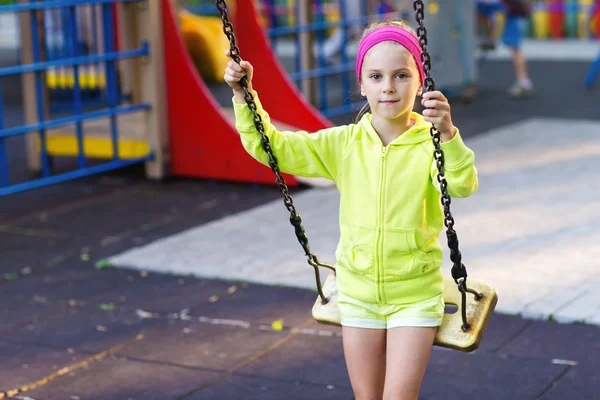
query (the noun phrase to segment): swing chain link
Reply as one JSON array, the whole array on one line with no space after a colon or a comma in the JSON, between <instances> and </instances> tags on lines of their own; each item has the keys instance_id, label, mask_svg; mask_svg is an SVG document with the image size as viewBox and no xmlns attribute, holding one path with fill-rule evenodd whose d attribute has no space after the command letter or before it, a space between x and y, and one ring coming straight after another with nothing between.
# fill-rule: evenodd
<instances>
[{"instance_id":1,"label":"swing chain link","mask_svg":"<svg viewBox=\"0 0 600 400\"><path fill-rule=\"evenodd\" d=\"M451 252L450 257L453 263L452 271L452 275L456 282L460 279L467 279L467 274L466 269L461 261L462 257L458 247L458 239L454 227L454 219L450 211L451 198L448 193L444 170L444 154L441 148L441 138L440 133L433 124L430 131L434 148L434 157L438 171L437 180L440 186L441 196L441 201L444 213L444 221L447 231L448 244ZM421 59L425 75L424 84L424 92L435 91L435 83L431 75L431 57L428 51L427 30L424 24L424 4L423 0L414 0L414 5L416 20L418 24L417 33L422 50Z\"/></svg>"},{"instance_id":2,"label":"swing chain link","mask_svg":"<svg viewBox=\"0 0 600 400\"><path fill-rule=\"evenodd\" d=\"M475 297L475 300L480 300L484 297L475 291L467 287L467 272L466 268L462 262L462 257L459 247L459 243L456 231L454 229L454 219L450 210L451 199L448 193L444 169L444 154L441 148L441 136L436 127L432 124L430 131L434 148L434 157L438 171L437 178L440 187L441 197L441 203L443 207L444 217L444 223L447 229L446 234L450 251L450 258L453 263L451 270L452 276L458 286L462 299L462 308L461 306L463 324L462 329L466 332L470 327L466 315L466 292L472 293ZM418 27L416 31L422 50L420 57L425 75L423 92L435 91L435 83L431 75L431 57L428 51L427 30L424 24L425 12L425 8L423 0L414 0L413 4L416 20Z\"/></svg>"},{"instance_id":3,"label":"swing chain link","mask_svg":"<svg viewBox=\"0 0 600 400\"><path fill-rule=\"evenodd\" d=\"M273 153L268 136L265 133L265 128L253 95L249 90L249 84L247 78L243 77L239 82L244 92L244 98L253 115L253 121L257 130L261 136L261 142L263 149L268 156L268 163L276 177L276 185L283 195L284 198L283 202L290 214L290 222L294 228L296 236L306 255L308 264L312 266L315 270L315 275L318 293L324 305L328 302L323 292L321 283L319 267L325 267L330 269L335 272L335 268L331 265L319 262L317 256L311 252L306 233L302 225L302 220L296 209L288 188L285 179L281 174L277 159ZM230 43L230 56L236 63L240 64L241 60L239 49L237 45L233 28L233 24L229 20L226 0L216 0L216 6L220 14L223 25L223 31Z\"/></svg>"}]
</instances>

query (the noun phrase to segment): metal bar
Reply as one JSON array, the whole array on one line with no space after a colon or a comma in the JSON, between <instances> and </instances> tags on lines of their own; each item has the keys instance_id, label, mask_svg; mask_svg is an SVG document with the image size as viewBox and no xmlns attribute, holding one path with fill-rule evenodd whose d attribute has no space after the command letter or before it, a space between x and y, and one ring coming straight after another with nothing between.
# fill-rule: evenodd
<instances>
[{"instance_id":1,"label":"metal bar","mask_svg":"<svg viewBox=\"0 0 600 400\"><path fill-rule=\"evenodd\" d=\"M324 47L325 35L323 29L318 29L316 35L318 45L317 64L319 68L327 68L327 62L324 53ZM323 109L327 108L328 102L327 87L327 82L323 75L318 75L319 93L319 109ZM322 0L316 0L317 11L316 12L316 17L317 21L322 21L326 20L323 7Z\"/></svg>"},{"instance_id":2,"label":"metal bar","mask_svg":"<svg viewBox=\"0 0 600 400\"><path fill-rule=\"evenodd\" d=\"M95 62L104 62L150 55L149 54L149 46L147 42L143 42L141 47L139 49L117 52L113 52L96 55L82 56L57 60L41 62L35 62L31 64L0 68L0 77L4 76L34 72L45 70L54 67L69 66L78 65Z\"/></svg>"},{"instance_id":3,"label":"metal bar","mask_svg":"<svg viewBox=\"0 0 600 400\"><path fill-rule=\"evenodd\" d=\"M43 123L46 117L45 115L44 98L44 84L42 80L42 73L36 70L35 77L36 107L37 108L38 120ZM32 32L32 42L34 63L40 62L41 58L41 52L39 30L36 11L31 11L30 13ZM39 131L41 146L40 152L42 168L42 175L47 178L50 174L50 166L47 151L46 134L45 129L41 128ZM36 0L30 0L33 2Z\"/></svg>"},{"instance_id":4,"label":"metal bar","mask_svg":"<svg viewBox=\"0 0 600 400\"><path fill-rule=\"evenodd\" d=\"M294 35L295 48L297 49L295 60L295 67L294 71L303 71L303 62L306 62L310 60L303 60L303 54L312 54L312 41L309 33L303 35L301 34ZM295 13L298 17L296 23L300 24L304 21L310 22L310 9L312 5L305 2L297 2L295 5ZM303 83L302 89L306 98L312 103L312 95L309 88L307 92L307 86ZM269 38L272 44L272 48L275 49L277 37L274 36ZM309 52L303 53L303 44L310 46ZM312 61L312 56L310 58Z\"/></svg>"},{"instance_id":5,"label":"metal bar","mask_svg":"<svg viewBox=\"0 0 600 400\"><path fill-rule=\"evenodd\" d=\"M90 37L89 39L92 44L90 47L90 52L94 54L100 54L100 43L99 39L97 35L98 29L98 16L99 6L95 5L94 6L90 6L91 10L91 20ZM105 90L105 86L100 86L101 66L101 61L97 61L90 65L90 69L95 75L97 77L98 83L97 93L100 100L104 99ZM95 93L95 91L91 89L91 93ZM147 48L147 43L143 43ZM123 54L123 51L119 52Z\"/></svg>"},{"instance_id":6,"label":"metal bar","mask_svg":"<svg viewBox=\"0 0 600 400\"><path fill-rule=\"evenodd\" d=\"M70 35L70 55L74 58L78 56L78 49L79 43L77 30L78 30L76 11L76 7L69 7L68 12L68 24L70 28L69 37ZM73 68L74 82L74 97L73 101L74 111L77 116L83 113L83 105L81 89L79 80L80 74L79 68L76 64ZM84 142L82 121L75 122L78 152L78 167L83 169L86 165L86 159L84 151Z\"/></svg>"},{"instance_id":7,"label":"metal bar","mask_svg":"<svg viewBox=\"0 0 600 400\"><path fill-rule=\"evenodd\" d=\"M74 6L92 5L99 4L127 3L146 2L146 0L48 0L41 2L33 2L29 4L0 5L0 13L5 12L20 12L51 9Z\"/></svg>"},{"instance_id":8,"label":"metal bar","mask_svg":"<svg viewBox=\"0 0 600 400\"><path fill-rule=\"evenodd\" d=\"M5 188L0 188L0 197L24 191L60 183L79 178L105 172L116 169L144 162L155 157L151 154L145 157L125 160L113 160L99 165L76 170L40 179L13 185Z\"/></svg>"},{"instance_id":9,"label":"metal bar","mask_svg":"<svg viewBox=\"0 0 600 400\"><path fill-rule=\"evenodd\" d=\"M315 65L314 64L313 50L314 36L311 32L306 32L295 35L296 41L296 65L295 71L300 72L313 69ZM312 104L316 104L316 98L317 90L314 80L310 79L302 79L296 86L300 87L305 98ZM311 11L312 3L306 2L299 2L296 14L300 23L308 23L311 19Z\"/></svg>"},{"instance_id":10,"label":"metal bar","mask_svg":"<svg viewBox=\"0 0 600 400\"><path fill-rule=\"evenodd\" d=\"M57 60L63 60L69 58L71 55L69 51L68 41L69 29L68 12L65 13L65 9L62 8L57 10L57 21L60 21L60 26L59 30L61 37L61 44ZM67 66L59 68L59 79L57 79L58 84L56 92L58 92L58 96L57 103L60 105L67 102L67 101L71 95L69 86L71 71L73 70Z\"/></svg>"},{"instance_id":11,"label":"metal bar","mask_svg":"<svg viewBox=\"0 0 600 400\"><path fill-rule=\"evenodd\" d=\"M114 109L117 105L117 89L116 70L114 61L107 60L105 65L106 83L106 88L108 100L108 105L110 109ZM107 52L111 52L114 47L112 10L111 5L102 5L102 16L104 51ZM110 127L113 149L113 159L118 159L118 133L116 117L114 114L110 116Z\"/></svg>"},{"instance_id":12,"label":"metal bar","mask_svg":"<svg viewBox=\"0 0 600 400\"><path fill-rule=\"evenodd\" d=\"M342 29L342 44L340 54L340 64L344 65L348 64L348 59L346 50L345 46L349 38L348 34L348 30L346 26L342 26L337 29ZM345 69L342 73L342 87L343 93L349 93L351 88L350 84L349 73L348 75L349 70ZM358 1L356 0L340 0L340 12L341 20L346 20L347 16L347 10L346 6L348 1Z\"/></svg>"},{"instance_id":13,"label":"metal bar","mask_svg":"<svg viewBox=\"0 0 600 400\"><path fill-rule=\"evenodd\" d=\"M6 150L5 145L5 138L0 137L0 187L8 186L10 184L8 168L8 162ZM2 89L0 85L0 131L4 126L4 111L3 104Z\"/></svg>"},{"instance_id":14,"label":"metal bar","mask_svg":"<svg viewBox=\"0 0 600 400\"><path fill-rule=\"evenodd\" d=\"M120 106L113 109L107 109L84 113L80 115L66 117L44 121L39 123L19 126L10 128L0 129L0 138L7 137L16 136L31 132L37 131L43 129L49 129L69 125L80 121L84 121L128 113L139 111L146 111L151 109L151 105L147 103L125 106Z\"/></svg>"},{"instance_id":15,"label":"metal bar","mask_svg":"<svg viewBox=\"0 0 600 400\"><path fill-rule=\"evenodd\" d=\"M267 13L270 19L270 23L272 27L274 27L278 25L278 21L275 9L275 1L273 0L267 0L263 1L263 10L267 9ZM276 38L272 38L271 43L273 47L274 48L275 48L277 43L276 44L277 40Z\"/></svg>"}]
</instances>

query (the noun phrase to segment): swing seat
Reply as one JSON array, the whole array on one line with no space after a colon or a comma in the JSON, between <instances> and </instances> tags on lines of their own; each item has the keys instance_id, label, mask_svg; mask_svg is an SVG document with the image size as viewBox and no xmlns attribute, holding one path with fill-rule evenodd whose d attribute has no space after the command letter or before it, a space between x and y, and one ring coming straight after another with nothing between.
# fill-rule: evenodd
<instances>
[{"instance_id":1,"label":"swing seat","mask_svg":"<svg viewBox=\"0 0 600 400\"><path fill-rule=\"evenodd\" d=\"M446 305L453 305L459 308L453 313L445 313L440 327L435 338L434 345L448 348L465 352L475 351L479 346L490 320L498 299L495 289L487 284L469 279L467 283L468 287L483 295L482 300L476 301L472 294L467 293L467 320L471 326L467 332L462 330L461 303L461 295L454 280L450 278L444 278L444 290L443 295ZM328 276L323 286L323 292L329 302L323 305L320 297L318 297L312 309L313 318L319 323L341 327L339 309L337 303L337 290L335 274L332 270Z\"/></svg>"}]
</instances>

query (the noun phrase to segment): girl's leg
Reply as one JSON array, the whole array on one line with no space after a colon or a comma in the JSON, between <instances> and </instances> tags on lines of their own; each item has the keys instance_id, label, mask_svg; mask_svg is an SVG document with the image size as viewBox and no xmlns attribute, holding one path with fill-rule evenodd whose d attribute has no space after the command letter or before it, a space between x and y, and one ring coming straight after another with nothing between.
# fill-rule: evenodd
<instances>
[{"instance_id":1,"label":"girl's leg","mask_svg":"<svg viewBox=\"0 0 600 400\"><path fill-rule=\"evenodd\" d=\"M427 367L438 327L399 327L389 329L387 335L387 348L385 387L383 400L417 400L422 381Z\"/></svg>"},{"instance_id":2,"label":"girl's leg","mask_svg":"<svg viewBox=\"0 0 600 400\"><path fill-rule=\"evenodd\" d=\"M348 327L344 326L342 329L342 333L344 352L349 376L356 400L378 400L382 398L383 392L386 367L386 329L372 329Z\"/></svg>"}]
</instances>

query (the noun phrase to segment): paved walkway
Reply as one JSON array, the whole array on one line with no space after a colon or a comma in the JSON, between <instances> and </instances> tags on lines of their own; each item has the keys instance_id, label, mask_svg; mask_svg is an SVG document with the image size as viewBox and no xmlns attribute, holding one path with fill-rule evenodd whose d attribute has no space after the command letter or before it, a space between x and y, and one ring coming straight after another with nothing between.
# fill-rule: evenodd
<instances>
[{"instance_id":1,"label":"paved walkway","mask_svg":"<svg viewBox=\"0 0 600 400\"><path fill-rule=\"evenodd\" d=\"M453 201L452 206L465 263L472 279L487 281L497 288L500 300L497 307L499 312L543 319L552 318L560 322L581 322L600 325L600 266L600 210L596 201L600 194L594 166L600 159L600 134L597 122L542 119L532 119L493 130L466 142L475 151L481 189L474 197ZM213 278L238 279L252 282L303 288L314 288L314 273L306 263L286 216L287 210L276 202L207 224L122 253L110 259L114 264L140 269ZM338 192L334 189L313 189L296 197L295 202L304 222L313 251L323 260L333 261L338 235ZM449 276L449 265L444 266Z\"/></svg>"}]
</instances>

